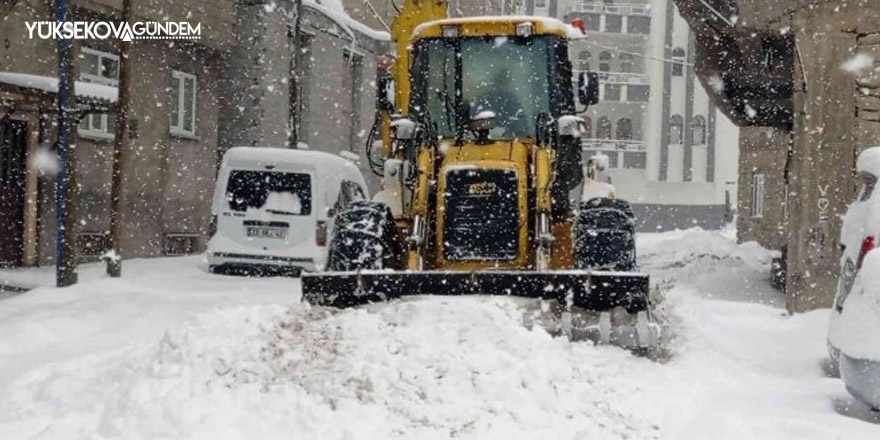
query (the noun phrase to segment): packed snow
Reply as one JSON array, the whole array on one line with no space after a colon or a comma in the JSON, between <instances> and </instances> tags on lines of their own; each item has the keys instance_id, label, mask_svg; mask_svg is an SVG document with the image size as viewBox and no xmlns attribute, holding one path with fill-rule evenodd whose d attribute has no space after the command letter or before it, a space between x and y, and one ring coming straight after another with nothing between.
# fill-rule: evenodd
<instances>
[{"instance_id":1,"label":"packed snow","mask_svg":"<svg viewBox=\"0 0 880 440\"><path fill-rule=\"evenodd\" d=\"M208 275L201 257L126 261L126 274L119 280L98 278L95 266L86 266L83 283L68 289L41 288L0 302L0 437L13 439L280 438L349 439L439 438L754 439L870 439L880 434L880 420L849 397L839 379L826 377L820 366L825 354L826 309L791 317L780 308L781 298L767 281L772 253L752 243L736 245L729 230L722 233L693 230L638 236L641 265L666 294L665 308L674 334L668 361L654 362L617 348L555 338L540 328L525 329L518 300L500 297L414 298L408 300L341 311L309 307L299 302L299 280L282 278L243 278ZM34 281L51 277L50 269L35 269L29 275ZM14 282L16 275L7 270L0 277Z\"/></svg>"}]
</instances>

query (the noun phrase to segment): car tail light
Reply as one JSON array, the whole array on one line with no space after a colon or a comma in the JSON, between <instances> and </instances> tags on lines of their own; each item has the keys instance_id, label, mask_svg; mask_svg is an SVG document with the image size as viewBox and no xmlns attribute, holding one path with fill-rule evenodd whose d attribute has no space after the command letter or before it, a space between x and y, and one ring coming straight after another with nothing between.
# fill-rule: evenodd
<instances>
[{"instance_id":1,"label":"car tail light","mask_svg":"<svg viewBox=\"0 0 880 440\"><path fill-rule=\"evenodd\" d=\"M327 228L326 221L317 221L316 225L316 229L315 240L317 246L326 246L327 242Z\"/></svg>"},{"instance_id":2,"label":"car tail light","mask_svg":"<svg viewBox=\"0 0 880 440\"><path fill-rule=\"evenodd\" d=\"M856 265L857 268L861 268L863 261L865 257L869 252L875 248L875 238L872 236L867 236L864 240L861 246L858 257Z\"/></svg>"}]
</instances>

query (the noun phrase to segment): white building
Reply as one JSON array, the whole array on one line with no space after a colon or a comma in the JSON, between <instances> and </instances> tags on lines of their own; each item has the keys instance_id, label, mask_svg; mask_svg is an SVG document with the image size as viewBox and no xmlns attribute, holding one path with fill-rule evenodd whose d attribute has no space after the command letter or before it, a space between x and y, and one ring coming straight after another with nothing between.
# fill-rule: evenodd
<instances>
[{"instance_id":1,"label":"white building","mask_svg":"<svg viewBox=\"0 0 880 440\"><path fill-rule=\"evenodd\" d=\"M554 10L556 17L569 22L578 18L584 21L588 38L570 44L575 71L599 71L601 83L600 103L582 113L588 123L589 135L584 144L585 156L600 152L609 155L617 195L630 201L637 215L640 230L663 230L696 226L718 228L730 219L737 199L738 129L709 100L693 69L694 37L671 0L528 0L522 13L549 14Z\"/></svg>"}]
</instances>

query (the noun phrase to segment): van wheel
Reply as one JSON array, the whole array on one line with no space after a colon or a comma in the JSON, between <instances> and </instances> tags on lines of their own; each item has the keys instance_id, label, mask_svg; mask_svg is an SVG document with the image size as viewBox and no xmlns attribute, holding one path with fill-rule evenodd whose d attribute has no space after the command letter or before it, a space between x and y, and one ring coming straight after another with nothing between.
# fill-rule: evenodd
<instances>
[{"instance_id":1,"label":"van wheel","mask_svg":"<svg viewBox=\"0 0 880 440\"><path fill-rule=\"evenodd\" d=\"M327 270L332 271L346 271L390 269L401 269L403 265L403 249L399 231L389 208L383 203L367 201L358 201L352 203L334 218L333 234L330 240L327 263Z\"/></svg>"}]
</instances>

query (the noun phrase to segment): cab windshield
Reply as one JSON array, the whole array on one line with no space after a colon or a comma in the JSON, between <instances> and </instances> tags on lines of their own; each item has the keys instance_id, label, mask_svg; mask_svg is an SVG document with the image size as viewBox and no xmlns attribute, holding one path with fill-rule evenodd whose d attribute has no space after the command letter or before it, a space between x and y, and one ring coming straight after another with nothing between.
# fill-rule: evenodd
<instances>
[{"instance_id":1,"label":"cab windshield","mask_svg":"<svg viewBox=\"0 0 880 440\"><path fill-rule=\"evenodd\" d=\"M489 140L501 140L534 137L538 119L550 114L549 54L548 37L523 38L507 37L430 39L418 42L414 66L413 96L411 109L416 119L436 125L438 137L447 138L468 139L474 137L467 128L469 122L476 118L494 117L494 126L489 133Z\"/></svg>"}]
</instances>

